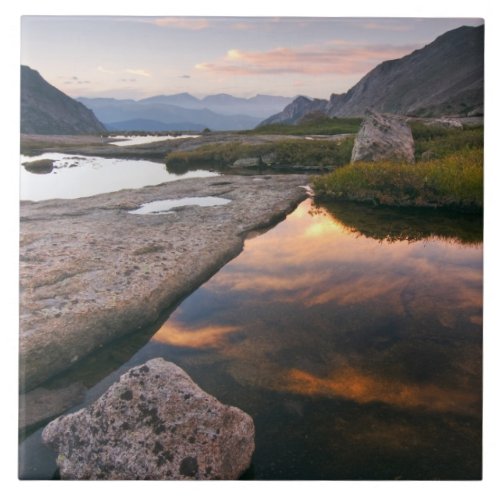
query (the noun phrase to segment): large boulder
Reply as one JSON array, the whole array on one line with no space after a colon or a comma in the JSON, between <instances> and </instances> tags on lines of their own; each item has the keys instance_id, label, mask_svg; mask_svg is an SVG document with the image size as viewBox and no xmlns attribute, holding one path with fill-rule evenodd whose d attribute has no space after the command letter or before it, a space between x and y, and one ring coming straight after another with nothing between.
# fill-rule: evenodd
<instances>
[{"instance_id":1,"label":"large boulder","mask_svg":"<svg viewBox=\"0 0 500 500\"><path fill-rule=\"evenodd\" d=\"M394 115L382 114L372 111L367 111L360 130L355 140L351 158L351 163L362 161L371 161L392 160L410 163L414 163L414 143L411 130L404 117Z\"/></svg>"},{"instance_id":2,"label":"large boulder","mask_svg":"<svg viewBox=\"0 0 500 500\"><path fill-rule=\"evenodd\" d=\"M183 370L173 364L158 358L129 370L92 405L73 414L62 416L50 423L44 430L42 435L43 441L58 453L57 461L62 479L236 479L249 467L254 449L254 425L251 417L237 408L224 405L198 387Z\"/></svg>"}]
</instances>

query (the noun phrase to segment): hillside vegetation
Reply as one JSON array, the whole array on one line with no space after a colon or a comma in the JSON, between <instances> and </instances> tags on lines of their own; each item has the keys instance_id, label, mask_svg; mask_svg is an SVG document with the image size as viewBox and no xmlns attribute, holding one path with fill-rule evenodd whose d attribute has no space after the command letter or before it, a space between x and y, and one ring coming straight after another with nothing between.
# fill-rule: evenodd
<instances>
[{"instance_id":1,"label":"hillside vegetation","mask_svg":"<svg viewBox=\"0 0 500 500\"><path fill-rule=\"evenodd\" d=\"M349 161L354 139L349 137L341 141L297 139L287 139L276 142L260 144L247 144L243 142L218 143L204 145L190 151L175 151L169 154L166 159L168 167L181 167L201 165L213 165L223 168L231 165L237 160L243 158L264 158L268 156L273 156L269 163L278 166L318 166L331 168L343 165Z\"/></svg>"},{"instance_id":2,"label":"hillside vegetation","mask_svg":"<svg viewBox=\"0 0 500 500\"><path fill-rule=\"evenodd\" d=\"M299 135L328 135L347 134L351 133L356 134L360 129L362 118L330 118L321 114L313 114L305 117L297 124L286 124L278 123L263 125L257 127L251 131L246 131L245 134L276 134Z\"/></svg>"},{"instance_id":3,"label":"hillside vegetation","mask_svg":"<svg viewBox=\"0 0 500 500\"><path fill-rule=\"evenodd\" d=\"M483 128L479 127L462 130L428 127L419 124L412 126L415 140L416 163L412 165L396 162L383 161L374 163L360 162L344 166L326 175L314 178L313 186L319 198L370 202L383 205L404 206L448 207L468 211L481 211L483 204Z\"/></svg>"}]
</instances>

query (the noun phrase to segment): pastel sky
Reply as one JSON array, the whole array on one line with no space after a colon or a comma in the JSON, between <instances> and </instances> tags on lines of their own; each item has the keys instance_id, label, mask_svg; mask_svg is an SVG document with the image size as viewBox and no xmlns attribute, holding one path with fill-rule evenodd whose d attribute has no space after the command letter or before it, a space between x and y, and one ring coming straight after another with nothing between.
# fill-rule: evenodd
<instances>
[{"instance_id":1,"label":"pastel sky","mask_svg":"<svg viewBox=\"0 0 500 500\"><path fill-rule=\"evenodd\" d=\"M463 25L476 26L483 23L482 19L448 18L283 18L194 17L24 16L22 20L21 45L21 63L39 71L46 80L70 96L130 98L135 99L154 95L188 92L199 97L216 93L228 93L246 98L258 94L293 96L300 94L327 99L331 93L345 92L370 70L384 60L398 58L426 45L445 32Z\"/></svg>"}]
</instances>

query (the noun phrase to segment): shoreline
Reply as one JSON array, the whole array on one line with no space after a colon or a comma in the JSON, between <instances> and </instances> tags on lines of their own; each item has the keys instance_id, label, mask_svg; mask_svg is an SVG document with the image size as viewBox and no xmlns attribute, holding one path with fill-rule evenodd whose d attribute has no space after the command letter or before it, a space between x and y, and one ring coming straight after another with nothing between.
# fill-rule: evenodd
<instances>
[{"instance_id":1,"label":"shoreline","mask_svg":"<svg viewBox=\"0 0 500 500\"><path fill-rule=\"evenodd\" d=\"M308 195L302 186L309 182L306 175L227 176L223 178L191 179L166 183L161 185L71 200L53 200L21 203L20 260L20 343L21 391L30 390L73 365L92 352L116 339L152 324L167 309L197 288L242 251L246 235L253 231L271 226L291 212ZM225 206L205 207L191 206L177 209L169 214L134 215L129 212L147 202L168 198L180 198L184 196L222 196L232 201Z\"/></svg>"}]
</instances>

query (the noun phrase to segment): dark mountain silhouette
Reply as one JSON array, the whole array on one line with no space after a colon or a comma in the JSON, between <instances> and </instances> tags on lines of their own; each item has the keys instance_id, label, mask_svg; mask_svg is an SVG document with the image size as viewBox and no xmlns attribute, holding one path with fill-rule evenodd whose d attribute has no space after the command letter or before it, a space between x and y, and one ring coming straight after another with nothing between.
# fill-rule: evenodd
<instances>
[{"instance_id":1,"label":"dark mountain silhouette","mask_svg":"<svg viewBox=\"0 0 500 500\"><path fill-rule=\"evenodd\" d=\"M88 109L81 103L71 98L44 80L38 72L26 66L21 66L21 133L48 134L59 134L63 135L76 134L98 133L106 130L103 124L99 122L92 111Z\"/></svg>"},{"instance_id":2,"label":"dark mountain silhouette","mask_svg":"<svg viewBox=\"0 0 500 500\"><path fill-rule=\"evenodd\" d=\"M300 112L294 113L292 122L287 108L263 122L267 124L272 119L272 123L297 123L304 116L314 111L321 111L331 117L350 117L363 116L367 109L384 112L414 116L439 116L448 115L469 116L482 114L484 99L484 26L474 27L463 26L445 33L426 46L402 58L383 62L374 68L346 93L341 95L333 94L322 110L313 102L308 106L300 105Z\"/></svg>"}]
</instances>

